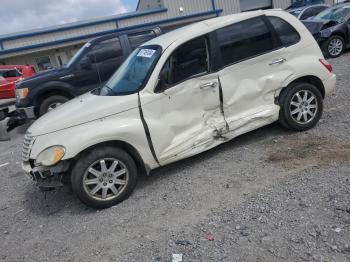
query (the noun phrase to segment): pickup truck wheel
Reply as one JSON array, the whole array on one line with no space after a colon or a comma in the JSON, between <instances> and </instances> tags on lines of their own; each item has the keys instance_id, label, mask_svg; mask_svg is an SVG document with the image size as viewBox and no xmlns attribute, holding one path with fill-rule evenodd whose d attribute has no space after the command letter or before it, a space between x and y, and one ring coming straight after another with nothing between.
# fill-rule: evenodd
<instances>
[{"instance_id":1,"label":"pickup truck wheel","mask_svg":"<svg viewBox=\"0 0 350 262\"><path fill-rule=\"evenodd\" d=\"M45 98L40 107L40 117L48 112L53 110L59 106L69 101L69 98L59 95L55 95Z\"/></svg>"},{"instance_id":2,"label":"pickup truck wheel","mask_svg":"<svg viewBox=\"0 0 350 262\"><path fill-rule=\"evenodd\" d=\"M81 157L77 162L72 171L71 179L73 191L84 204L93 208L100 209L108 208L117 204L123 201L129 197L135 188L137 179L137 169L135 163L129 154L119 148L107 147L92 150Z\"/></svg>"},{"instance_id":3,"label":"pickup truck wheel","mask_svg":"<svg viewBox=\"0 0 350 262\"><path fill-rule=\"evenodd\" d=\"M335 58L340 56L344 51L345 47L345 43L344 39L341 36L335 35L331 37L322 45L322 47L323 51L328 58Z\"/></svg>"},{"instance_id":4,"label":"pickup truck wheel","mask_svg":"<svg viewBox=\"0 0 350 262\"><path fill-rule=\"evenodd\" d=\"M295 131L305 131L314 127L318 122L322 116L323 110L323 99L321 94L319 90L314 86L308 83L296 83L288 88L286 92L283 100L281 106L280 118L280 122L285 123L285 127Z\"/></svg>"}]
</instances>

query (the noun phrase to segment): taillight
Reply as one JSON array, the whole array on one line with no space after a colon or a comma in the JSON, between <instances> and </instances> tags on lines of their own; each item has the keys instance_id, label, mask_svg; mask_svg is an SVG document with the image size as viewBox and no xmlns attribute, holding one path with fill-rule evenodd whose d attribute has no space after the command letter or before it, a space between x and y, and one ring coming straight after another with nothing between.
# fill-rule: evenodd
<instances>
[{"instance_id":1,"label":"taillight","mask_svg":"<svg viewBox=\"0 0 350 262\"><path fill-rule=\"evenodd\" d=\"M331 64L324 59L319 59L320 63L330 72L333 72L333 68Z\"/></svg>"}]
</instances>

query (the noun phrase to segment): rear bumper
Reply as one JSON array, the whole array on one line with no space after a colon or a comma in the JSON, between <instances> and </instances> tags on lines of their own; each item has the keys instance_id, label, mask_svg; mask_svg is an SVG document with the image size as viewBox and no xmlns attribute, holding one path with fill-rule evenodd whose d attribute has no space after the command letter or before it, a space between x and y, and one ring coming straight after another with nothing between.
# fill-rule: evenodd
<instances>
[{"instance_id":1,"label":"rear bumper","mask_svg":"<svg viewBox=\"0 0 350 262\"><path fill-rule=\"evenodd\" d=\"M325 94L327 95L331 93L335 88L336 86L336 82L337 78L335 74L331 74L333 75L329 78L324 80L323 83L325 90Z\"/></svg>"}]
</instances>

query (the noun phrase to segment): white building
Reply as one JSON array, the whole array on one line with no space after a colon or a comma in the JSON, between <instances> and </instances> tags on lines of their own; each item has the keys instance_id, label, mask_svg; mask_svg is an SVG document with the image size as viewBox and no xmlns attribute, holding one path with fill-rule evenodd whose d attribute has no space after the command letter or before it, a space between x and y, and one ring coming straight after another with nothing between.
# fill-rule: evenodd
<instances>
[{"instance_id":1,"label":"white building","mask_svg":"<svg viewBox=\"0 0 350 262\"><path fill-rule=\"evenodd\" d=\"M33 64L37 70L44 70L52 67L56 67L67 63L77 50L86 42L90 39L103 35L128 29L155 26L159 26L166 31L193 22L213 17L257 9L276 8L285 8L289 6L292 0L139 0L137 11L124 14L89 20L29 31L5 35L0 36L0 64ZM331 3L335 0L326 0L327 2Z\"/></svg>"}]
</instances>

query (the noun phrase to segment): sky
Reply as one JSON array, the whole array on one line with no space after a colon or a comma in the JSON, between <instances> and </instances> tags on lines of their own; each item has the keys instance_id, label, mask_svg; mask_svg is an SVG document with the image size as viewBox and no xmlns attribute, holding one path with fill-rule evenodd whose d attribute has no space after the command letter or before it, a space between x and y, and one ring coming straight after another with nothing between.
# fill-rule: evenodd
<instances>
[{"instance_id":1,"label":"sky","mask_svg":"<svg viewBox=\"0 0 350 262\"><path fill-rule=\"evenodd\" d=\"M0 17L0 35L40 28L82 20L91 18L100 17L122 13L130 11L135 11L138 0L1 0Z\"/></svg>"}]
</instances>

